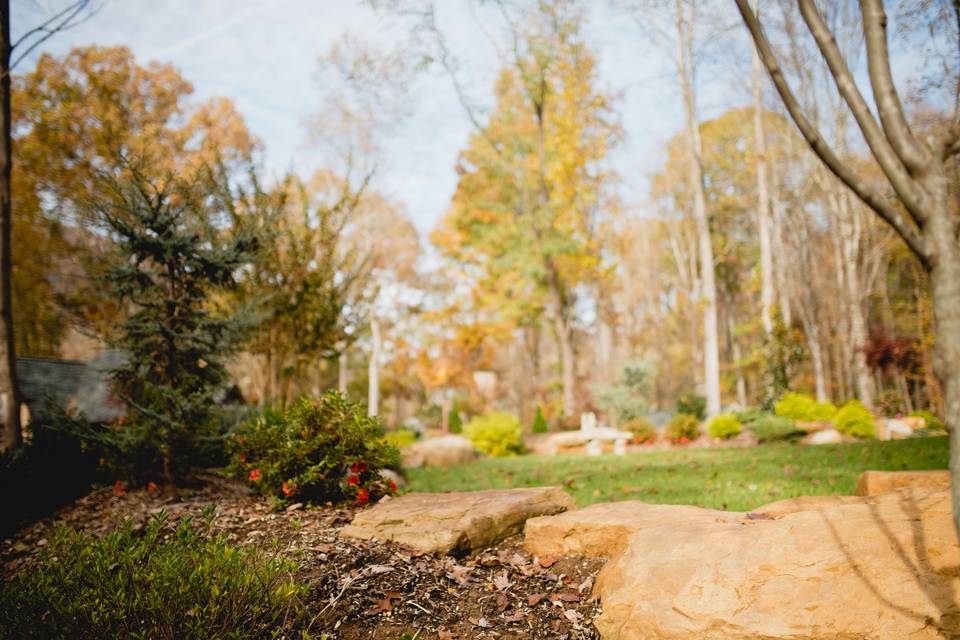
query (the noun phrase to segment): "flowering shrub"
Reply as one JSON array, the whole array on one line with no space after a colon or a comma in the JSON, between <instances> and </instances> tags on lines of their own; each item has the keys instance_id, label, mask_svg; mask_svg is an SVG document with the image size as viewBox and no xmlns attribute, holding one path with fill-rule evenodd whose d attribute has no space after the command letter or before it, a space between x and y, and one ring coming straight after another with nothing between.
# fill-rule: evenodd
<instances>
[{"instance_id":1,"label":"flowering shrub","mask_svg":"<svg viewBox=\"0 0 960 640\"><path fill-rule=\"evenodd\" d=\"M642 417L638 417L623 423L623 429L632 433L634 437L633 441L637 443L652 442L656 440L656 430L647 418Z\"/></svg>"},{"instance_id":2,"label":"flowering shrub","mask_svg":"<svg viewBox=\"0 0 960 640\"><path fill-rule=\"evenodd\" d=\"M851 400L840 408L835 417L834 422L838 431L859 438L876 438L875 419L872 413L858 400Z\"/></svg>"},{"instance_id":3,"label":"flowering shrub","mask_svg":"<svg viewBox=\"0 0 960 640\"><path fill-rule=\"evenodd\" d=\"M301 398L284 413L269 410L243 427L230 438L229 445L232 455L231 470L262 493L288 499L319 501L338 501L353 499L362 504L392 491L391 485L380 477L380 469L399 467L399 452L395 446L384 440L382 426L377 418L367 416L364 409L333 390L317 399Z\"/></svg>"},{"instance_id":4,"label":"flowering shrub","mask_svg":"<svg viewBox=\"0 0 960 640\"><path fill-rule=\"evenodd\" d=\"M729 439L741 433L742 429L742 425L737 417L731 414L717 416L710 420L708 427L708 432L711 437L718 439Z\"/></svg>"},{"instance_id":5,"label":"flowering shrub","mask_svg":"<svg viewBox=\"0 0 960 640\"><path fill-rule=\"evenodd\" d=\"M829 402L819 402L810 395L794 392L788 392L775 404L774 408L776 415L788 418L795 421L810 422L828 422L833 420L837 412L836 406Z\"/></svg>"},{"instance_id":6,"label":"flowering shrub","mask_svg":"<svg viewBox=\"0 0 960 640\"><path fill-rule=\"evenodd\" d=\"M477 449L491 456L498 457L515 455L523 452L522 428L519 420L512 415L500 412L494 412L475 418L465 425L463 433L468 437Z\"/></svg>"},{"instance_id":7,"label":"flowering shrub","mask_svg":"<svg viewBox=\"0 0 960 640\"><path fill-rule=\"evenodd\" d=\"M673 416L666 426L666 432L667 438L676 443L685 443L695 439L700 435L698 419L693 415L678 413Z\"/></svg>"}]
</instances>

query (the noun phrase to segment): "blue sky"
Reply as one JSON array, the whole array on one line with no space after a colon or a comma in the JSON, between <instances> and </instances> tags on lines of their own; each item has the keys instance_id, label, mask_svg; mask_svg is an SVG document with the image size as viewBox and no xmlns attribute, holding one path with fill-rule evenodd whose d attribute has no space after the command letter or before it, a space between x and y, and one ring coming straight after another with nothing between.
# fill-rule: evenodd
<instances>
[{"instance_id":1,"label":"blue sky","mask_svg":"<svg viewBox=\"0 0 960 640\"><path fill-rule=\"evenodd\" d=\"M173 63L194 86L196 100L225 95L235 100L249 127L264 143L266 169L277 175L290 168L305 176L318 166L319 150L308 142L306 120L317 108L319 94L315 76L319 57L346 32L371 42L394 43L408 33L405 26L374 12L363 0L106 0L96 17L48 41L17 70L21 72L32 66L41 50L59 55L77 45L127 45L141 63L153 60ZM668 57L621 12L612 11L608 2L590 1L586 34L598 57L603 85L620 96L620 110L626 138L613 159L624 180L624 195L641 211L650 174L662 164L661 145L680 128L680 104ZM403 203L421 233L429 233L445 210L455 186L454 160L472 128L458 102L449 78L438 71L424 73L416 86L415 111L388 146L389 157L379 177L378 188ZM473 99L489 105L493 81L499 67L493 47L477 26L477 9L467 0L437 0L438 22L456 56L463 61L463 75ZM708 116L747 100L746 89L735 85L741 80L722 70L733 62L719 55L715 67L700 75L707 81L701 96L701 115ZM65 4L67 0L13 0L13 38Z\"/></svg>"}]
</instances>

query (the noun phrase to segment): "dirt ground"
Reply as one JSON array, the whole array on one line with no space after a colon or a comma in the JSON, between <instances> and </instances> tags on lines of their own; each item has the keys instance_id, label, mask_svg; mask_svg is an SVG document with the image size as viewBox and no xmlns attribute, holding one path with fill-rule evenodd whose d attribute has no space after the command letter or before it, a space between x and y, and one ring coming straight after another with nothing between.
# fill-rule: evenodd
<instances>
[{"instance_id":1,"label":"dirt ground","mask_svg":"<svg viewBox=\"0 0 960 640\"><path fill-rule=\"evenodd\" d=\"M98 489L51 516L0 542L0 579L19 568L44 546L50 527L58 521L94 534L103 534L129 518L137 529L162 510L168 513L170 526L185 517L199 517L206 506L216 505L215 529L226 533L235 543L256 545L294 558L299 566L299 577L310 585L308 612L311 622L308 630L317 637L348 640L446 640L465 638L591 639L599 637L591 622L600 614L599 603L591 598L592 586L603 560L576 558L533 558L522 549L520 535L462 558L424 556L398 544L340 538L337 532L351 520L356 508L326 506L307 508L296 504L278 512L265 499L253 496L242 485L211 476L202 487L168 495L141 490L119 493L110 487Z\"/></svg>"}]
</instances>

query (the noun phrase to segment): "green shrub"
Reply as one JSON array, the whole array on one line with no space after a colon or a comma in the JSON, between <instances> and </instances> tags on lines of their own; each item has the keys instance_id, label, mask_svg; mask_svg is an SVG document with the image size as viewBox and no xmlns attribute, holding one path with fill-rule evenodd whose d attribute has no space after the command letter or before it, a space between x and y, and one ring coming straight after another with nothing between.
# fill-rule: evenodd
<instances>
[{"instance_id":1,"label":"green shrub","mask_svg":"<svg viewBox=\"0 0 960 640\"><path fill-rule=\"evenodd\" d=\"M459 412L455 406L449 411L448 418L448 428L450 433L458 434L462 433L463 423Z\"/></svg>"},{"instance_id":2,"label":"green shrub","mask_svg":"<svg viewBox=\"0 0 960 640\"><path fill-rule=\"evenodd\" d=\"M872 413L858 400L850 400L840 408L835 417L834 423L838 431L859 438L876 438L875 425L875 419Z\"/></svg>"},{"instance_id":3,"label":"green shrub","mask_svg":"<svg viewBox=\"0 0 960 640\"><path fill-rule=\"evenodd\" d=\"M648 419L644 417L637 417L623 424L623 429L632 433L634 437L634 441L639 443L646 442L653 442L656 438L656 430Z\"/></svg>"},{"instance_id":4,"label":"green shrub","mask_svg":"<svg viewBox=\"0 0 960 640\"><path fill-rule=\"evenodd\" d=\"M59 526L50 537L48 545L39 555L37 561L0 585L0 631L1 636L21 638L134 638L175 639L227 638L236 639L290 636L303 621L302 602L309 588L293 579L294 562L230 544L225 535L210 536L208 519L206 532L198 532L187 519L171 532L162 512L141 532L135 532L129 523L102 538Z\"/></svg>"},{"instance_id":5,"label":"green shrub","mask_svg":"<svg viewBox=\"0 0 960 640\"><path fill-rule=\"evenodd\" d=\"M776 415L796 421L809 422L828 422L833 420L837 412L836 406L829 402L819 402L810 395L794 392L788 392L776 403L774 408Z\"/></svg>"},{"instance_id":6,"label":"green shrub","mask_svg":"<svg viewBox=\"0 0 960 640\"><path fill-rule=\"evenodd\" d=\"M705 418L706 412L706 397L691 392L687 392L678 397L675 404L675 413L692 416L701 421Z\"/></svg>"},{"instance_id":7,"label":"green shrub","mask_svg":"<svg viewBox=\"0 0 960 640\"><path fill-rule=\"evenodd\" d=\"M500 412L494 412L474 418L464 426L464 433L478 450L495 457L508 456L523 453L522 427L518 419L509 414Z\"/></svg>"},{"instance_id":8,"label":"green shrub","mask_svg":"<svg viewBox=\"0 0 960 640\"><path fill-rule=\"evenodd\" d=\"M755 434L759 442L773 442L801 436L805 433L797 428L791 419L765 412L759 412L752 415L748 419L742 414L738 416L743 424Z\"/></svg>"},{"instance_id":9,"label":"green shrub","mask_svg":"<svg viewBox=\"0 0 960 640\"><path fill-rule=\"evenodd\" d=\"M736 416L730 414L716 416L711 419L708 425L708 432L711 437L724 440L732 438L738 435L742 430L742 425Z\"/></svg>"},{"instance_id":10,"label":"green shrub","mask_svg":"<svg viewBox=\"0 0 960 640\"><path fill-rule=\"evenodd\" d=\"M679 413L674 415L666 425L666 432L667 438L674 442L687 442L695 439L700 436L699 427L699 421L696 416Z\"/></svg>"},{"instance_id":11,"label":"green shrub","mask_svg":"<svg viewBox=\"0 0 960 640\"><path fill-rule=\"evenodd\" d=\"M396 429L398 430L387 432L381 439L398 449L401 449L410 445L417 441L418 435L413 431L406 429Z\"/></svg>"},{"instance_id":12,"label":"green shrub","mask_svg":"<svg viewBox=\"0 0 960 640\"><path fill-rule=\"evenodd\" d=\"M926 410L918 410L909 414L909 416L923 418L925 423L925 429L931 431L941 431L945 430L945 426L942 420L930 411Z\"/></svg>"},{"instance_id":13,"label":"green shrub","mask_svg":"<svg viewBox=\"0 0 960 640\"><path fill-rule=\"evenodd\" d=\"M531 429L532 433L545 433L549 431L549 426L543 415L541 408L537 406L534 420Z\"/></svg>"},{"instance_id":14,"label":"green shrub","mask_svg":"<svg viewBox=\"0 0 960 640\"><path fill-rule=\"evenodd\" d=\"M380 469L399 467L399 452L395 446L385 441L382 425L376 417L368 417L364 409L335 391L328 391L318 399L300 398L286 412L268 411L233 435L229 442L232 455L231 470L264 494L293 499L321 502L354 498L362 504L392 490L380 477Z\"/></svg>"}]
</instances>

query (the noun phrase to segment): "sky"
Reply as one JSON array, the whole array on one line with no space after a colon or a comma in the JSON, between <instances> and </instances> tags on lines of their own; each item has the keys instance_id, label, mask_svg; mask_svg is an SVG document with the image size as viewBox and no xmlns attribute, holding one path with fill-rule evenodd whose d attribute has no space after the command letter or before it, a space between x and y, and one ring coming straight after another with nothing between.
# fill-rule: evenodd
<instances>
[{"instance_id":1,"label":"sky","mask_svg":"<svg viewBox=\"0 0 960 640\"><path fill-rule=\"evenodd\" d=\"M48 40L15 70L21 73L31 68L42 51L61 55L77 45L127 45L142 65L153 60L172 63L193 86L198 102L219 95L233 99L253 133L264 143L264 168L274 176L292 170L306 177L319 166L322 153L308 135L307 119L319 108L317 75L318 59L345 34L387 46L409 36L409 27L396 17L375 12L364 0L93 0L103 6L91 19ZM614 153L613 164L624 179L623 195L628 203L642 210L650 175L662 164L662 146L681 126L680 104L668 51L660 48L631 19L604 0L583 3L589 8L585 35L598 59L602 87L617 95L625 139ZM413 111L387 145L387 159L379 171L377 188L403 204L422 236L429 233L446 210L456 184L454 161L473 130L448 77L439 68L423 72L415 85ZM497 27L472 0L437 0L437 22L461 66L461 77L473 101L489 106L499 65L496 51L480 26L497 39ZM746 87L731 86L728 74L701 70L701 115L708 117L747 100ZM68 0L13 0L12 23L13 38L68 4ZM719 55L717 65L734 64ZM732 2L726 20L734 21Z\"/></svg>"}]
</instances>

